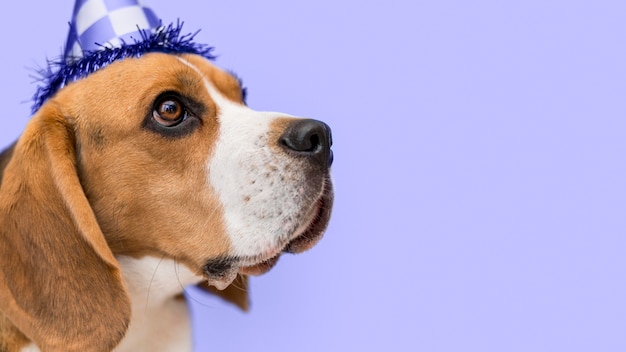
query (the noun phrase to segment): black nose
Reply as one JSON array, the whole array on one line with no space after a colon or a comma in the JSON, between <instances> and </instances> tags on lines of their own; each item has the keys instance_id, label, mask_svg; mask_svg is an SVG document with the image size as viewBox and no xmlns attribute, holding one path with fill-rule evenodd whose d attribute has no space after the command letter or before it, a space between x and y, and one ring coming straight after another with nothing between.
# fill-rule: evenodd
<instances>
[{"instance_id":1,"label":"black nose","mask_svg":"<svg viewBox=\"0 0 626 352\"><path fill-rule=\"evenodd\" d=\"M331 148L332 144L332 139L331 130L329 126L323 122L311 119L302 119L300 120L295 120L289 124L280 138L279 143L288 151L297 155L307 157L323 167L327 168L332 164L333 156Z\"/></svg>"}]
</instances>

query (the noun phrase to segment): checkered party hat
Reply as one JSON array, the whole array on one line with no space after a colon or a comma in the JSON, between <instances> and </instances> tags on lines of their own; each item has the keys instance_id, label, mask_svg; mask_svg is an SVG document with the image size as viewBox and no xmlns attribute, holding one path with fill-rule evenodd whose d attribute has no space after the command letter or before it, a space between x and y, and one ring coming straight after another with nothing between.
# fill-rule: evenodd
<instances>
[{"instance_id":1,"label":"checkered party hat","mask_svg":"<svg viewBox=\"0 0 626 352\"><path fill-rule=\"evenodd\" d=\"M49 61L47 67L39 71L41 82L33 98L34 102L32 109L34 113L50 98L65 86L107 66L115 61L138 57L151 52L173 53L174 54L187 53L200 55L210 60L216 59L212 54L213 47L192 41L197 33L181 35L182 22L173 23L167 26L163 26L152 10L143 5L141 0L76 0L73 17L64 54L60 59Z\"/></svg>"},{"instance_id":2,"label":"checkered party hat","mask_svg":"<svg viewBox=\"0 0 626 352\"><path fill-rule=\"evenodd\" d=\"M125 42L131 42L135 39L141 38L141 31L153 32L160 26L160 22L152 10L144 5L141 0L76 0L65 51L66 60L72 61L82 57L85 51L101 50L105 47L119 47Z\"/></svg>"}]
</instances>

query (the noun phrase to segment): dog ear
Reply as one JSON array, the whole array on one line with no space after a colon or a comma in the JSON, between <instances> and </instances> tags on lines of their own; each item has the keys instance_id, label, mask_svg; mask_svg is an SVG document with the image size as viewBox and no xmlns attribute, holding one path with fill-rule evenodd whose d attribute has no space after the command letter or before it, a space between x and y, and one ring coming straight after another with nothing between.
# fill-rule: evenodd
<instances>
[{"instance_id":1,"label":"dog ear","mask_svg":"<svg viewBox=\"0 0 626 352\"><path fill-rule=\"evenodd\" d=\"M235 305L243 311L248 311L250 303L249 304L248 283L248 275L238 274L236 279L224 290L218 290L212 286L209 286L206 282L196 285L199 287L210 293L215 295L225 300L226 301Z\"/></svg>"},{"instance_id":2,"label":"dog ear","mask_svg":"<svg viewBox=\"0 0 626 352\"><path fill-rule=\"evenodd\" d=\"M110 351L117 345L126 332L130 317L130 304L119 265L108 246L81 186L76 164L77 156L73 128L54 103L48 103L30 121L24 133L12 150L3 155L10 159L6 164L0 186L0 311L43 351Z\"/></svg>"}]
</instances>

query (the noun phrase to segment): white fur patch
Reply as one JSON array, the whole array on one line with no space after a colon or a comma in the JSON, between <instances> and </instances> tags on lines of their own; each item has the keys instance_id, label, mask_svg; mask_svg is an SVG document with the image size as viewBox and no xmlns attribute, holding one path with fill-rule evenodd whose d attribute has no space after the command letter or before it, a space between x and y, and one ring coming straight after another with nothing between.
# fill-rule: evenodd
<instances>
[{"instance_id":1,"label":"white fur patch","mask_svg":"<svg viewBox=\"0 0 626 352\"><path fill-rule=\"evenodd\" d=\"M26 347L22 348L21 352L40 352L40 350L36 345L31 343L32 344L27 345Z\"/></svg>"},{"instance_id":2,"label":"white fur patch","mask_svg":"<svg viewBox=\"0 0 626 352\"><path fill-rule=\"evenodd\" d=\"M127 288L130 296L132 309L131 320L127 333L115 351L119 352L134 351L192 351L192 341L190 321L186 301L174 298L183 292L183 288L188 285L200 282L202 278L193 274L189 269L173 260L148 257L137 259L119 255L118 260L121 266Z\"/></svg>"}]
</instances>

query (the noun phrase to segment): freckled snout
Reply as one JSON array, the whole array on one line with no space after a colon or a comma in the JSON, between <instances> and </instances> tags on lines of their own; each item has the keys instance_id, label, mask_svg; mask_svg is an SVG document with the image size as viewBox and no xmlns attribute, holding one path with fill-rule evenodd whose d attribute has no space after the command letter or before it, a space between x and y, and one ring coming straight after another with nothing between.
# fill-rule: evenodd
<instances>
[{"instance_id":1,"label":"freckled snout","mask_svg":"<svg viewBox=\"0 0 626 352\"><path fill-rule=\"evenodd\" d=\"M331 149L332 141L331 129L328 125L320 121L311 119L304 119L300 120L295 120L289 124L282 135L279 140L280 145L288 152L297 156L309 159L313 163L325 169L330 167L333 161L333 154Z\"/></svg>"}]
</instances>

